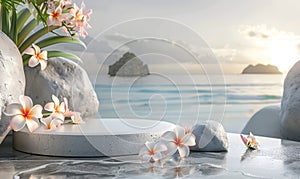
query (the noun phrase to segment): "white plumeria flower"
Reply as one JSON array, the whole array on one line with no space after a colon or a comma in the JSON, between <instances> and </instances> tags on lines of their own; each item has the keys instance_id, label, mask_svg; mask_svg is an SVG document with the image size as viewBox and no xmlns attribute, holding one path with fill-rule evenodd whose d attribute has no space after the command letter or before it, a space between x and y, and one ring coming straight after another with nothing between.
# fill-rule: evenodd
<instances>
[{"instance_id":1,"label":"white plumeria flower","mask_svg":"<svg viewBox=\"0 0 300 179\"><path fill-rule=\"evenodd\" d=\"M65 110L64 116L68 118L68 117L71 118L72 122L72 123L76 124L80 123L84 123L84 122L81 117L81 113L79 112L71 111L68 106L68 102L67 98L64 98Z\"/></svg>"},{"instance_id":2,"label":"white plumeria flower","mask_svg":"<svg viewBox=\"0 0 300 179\"><path fill-rule=\"evenodd\" d=\"M48 116L50 117L44 118L41 119L41 123L44 124L47 130L51 130L55 129L61 125L63 123L60 119L54 118L52 116Z\"/></svg>"},{"instance_id":3,"label":"white plumeria flower","mask_svg":"<svg viewBox=\"0 0 300 179\"><path fill-rule=\"evenodd\" d=\"M149 142L147 141L140 150L139 155L145 161L149 161L154 162L158 161L163 158L163 156L162 152L166 151L167 150L167 146L161 142L156 142L158 143L153 142Z\"/></svg>"},{"instance_id":4,"label":"white plumeria flower","mask_svg":"<svg viewBox=\"0 0 300 179\"><path fill-rule=\"evenodd\" d=\"M36 46L38 45L32 44L32 48L28 48L28 49L24 51L24 55L25 54L31 55L31 59L30 57L28 64L30 67L34 67L38 65L39 63L41 66L41 70L44 70L47 66L47 51L41 51L40 47Z\"/></svg>"},{"instance_id":5,"label":"white plumeria flower","mask_svg":"<svg viewBox=\"0 0 300 179\"><path fill-rule=\"evenodd\" d=\"M58 98L54 95L52 95L52 98L53 102L51 102L47 103L44 107L44 109L50 112L52 112L51 116L54 118L60 119L63 122L65 118L64 114L66 110L65 108L65 104L64 102L60 103Z\"/></svg>"},{"instance_id":6,"label":"white plumeria flower","mask_svg":"<svg viewBox=\"0 0 300 179\"><path fill-rule=\"evenodd\" d=\"M168 131L164 133L161 137L161 140L165 141L165 143L167 146L169 155L171 155L175 154L178 149L178 153L179 152L181 158L189 156L190 150L189 151L189 146L193 146L196 145L195 140L195 136L191 133L189 133L185 134L185 129L181 127L177 126L174 131Z\"/></svg>"},{"instance_id":7,"label":"white plumeria flower","mask_svg":"<svg viewBox=\"0 0 300 179\"><path fill-rule=\"evenodd\" d=\"M42 112L43 109L41 105L37 105L33 106L33 103L30 97L22 95L19 98L20 103L15 103L9 104L6 108L4 112L7 116L13 116L10 123L11 128L15 131L18 131L22 129L26 124L28 128L31 133L39 127L39 123L38 118L42 118L43 117Z\"/></svg>"}]
</instances>

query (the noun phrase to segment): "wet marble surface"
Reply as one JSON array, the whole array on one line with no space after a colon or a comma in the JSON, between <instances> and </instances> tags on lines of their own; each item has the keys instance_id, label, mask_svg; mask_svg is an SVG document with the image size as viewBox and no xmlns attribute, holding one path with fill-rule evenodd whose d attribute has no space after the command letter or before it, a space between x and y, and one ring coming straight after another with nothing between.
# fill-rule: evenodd
<instances>
[{"instance_id":1,"label":"wet marble surface","mask_svg":"<svg viewBox=\"0 0 300 179\"><path fill-rule=\"evenodd\" d=\"M142 163L137 156L126 156L111 158L102 157L96 158L70 158L52 157L33 155L22 153L12 149L12 137L8 136L3 144L0 145L0 178L84 178L168 178L183 177L194 178L198 177L213 178L300 178L300 142L296 142L284 140L261 137L257 137L260 143L260 150L256 151L247 151L238 134L228 134L229 142L229 151L221 153L205 152L193 152L188 158L181 160L176 156L160 163Z\"/></svg>"}]
</instances>

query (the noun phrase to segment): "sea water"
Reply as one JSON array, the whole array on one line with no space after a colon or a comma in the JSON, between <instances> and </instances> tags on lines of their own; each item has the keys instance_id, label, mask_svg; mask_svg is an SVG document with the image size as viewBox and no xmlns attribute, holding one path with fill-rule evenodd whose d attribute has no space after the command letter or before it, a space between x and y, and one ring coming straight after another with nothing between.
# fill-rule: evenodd
<instances>
[{"instance_id":1,"label":"sea water","mask_svg":"<svg viewBox=\"0 0 300 179\"><path fill-rule=\"evenodd\" d=\"M167 121L187 127L191 127L193 125L208 120L215 120L223 124L227 132L240 132L253 114L263 107L270 105L276 105L280 103L283 90L283 75L187 75L169 75L154 74L143 77L110 77L107 75L100 75L96 80L95 89L100 102L99 111L100 118L129 118L148 119L160 121Z\"/></svg>"}]
</instances>

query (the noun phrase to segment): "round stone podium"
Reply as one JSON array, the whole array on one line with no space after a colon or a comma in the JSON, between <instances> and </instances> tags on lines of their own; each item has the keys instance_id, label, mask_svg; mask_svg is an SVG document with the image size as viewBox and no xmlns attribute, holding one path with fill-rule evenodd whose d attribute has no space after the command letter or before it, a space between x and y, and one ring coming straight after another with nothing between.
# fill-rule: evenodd
<instances>
[{"instance_id":1,"label":"round stone podium","mask_svg":"<svg viewBox=\"0 0 300 179\"><path fill-rule=\"evenodd\" d=\"M162 121L158 121L138 119L124 119L107 118L103 119L88 119L82 124L65 124L55 130L47 130L42 126L31 134L26 127L20 131L13 133L13 145L16 150L27 153L52 156L77 157L92 157L109 156L134 155L138 153L143 144L147 141L153 141L160 137L163 132L174 129L176 125Z\"/></svg>"}]
</instances>

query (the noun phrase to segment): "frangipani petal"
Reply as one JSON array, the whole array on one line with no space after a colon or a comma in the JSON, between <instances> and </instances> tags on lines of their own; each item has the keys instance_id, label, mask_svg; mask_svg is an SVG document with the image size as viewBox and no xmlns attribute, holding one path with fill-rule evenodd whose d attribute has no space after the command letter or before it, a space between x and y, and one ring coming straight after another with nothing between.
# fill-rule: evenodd
<instances>
[{"instance_id":1,"label":"frangipani petal","mask_svg":"<svg viewBox=\"0 0 300 179\"><path fill-rule=\"evenodd\" d=\"M177 149L177 144L176 146L173 142L169 142L166 144L168 149L166 152L168 153L165 153L165 154L170 156L176 153Z\"/></svg>"},{"instance_id":2,"label":"frangipani petal","mask_svg":"<svg viewBox=\"0 0 300 179\"><path fill-rule=\"evenodd\" d=\"M32 56L29 61L28 64L29 67L33 67L37 66L40 62L35 56Z\"/></svg>"},{"instance_id":3,"label":"frangipani petal","mask_svg":"<svg viewBox=\"0 0 300 179\"><path fill-rule=\"evenodd\" d=\"M42 72L45 68L46 70L47 65L47 61L45 60L40 60L39 62L41 66L41 67Z\"/></svg>"},{"instance_id":4,"label":"frangipani petal","mask_svg":"<svg viewBox=\"0 0 300 179\"><path fill-rule=\"evenodd\" d=\"M53 112L55 111L55 106L54 102L51 102L47 103L44 107L44 109L48 111Z\"/></svg>"},{"instance_id":5,"label":"frangipani petal","mask_svg":"<svg viewBox=\"0 0 300 179\"><path fill-rule=\"evenodd\" d=\"M18 115L22 114L21 109L22 111L23 107L21 104L17 103L13 103L11 104L10 104L5 108L4 113L6 116L11 116Z\"/></svg>"},{"instance_id":6,"label":"frangipani petal","mask_svg":"<svg viewBox=\"0 0 300 179\"><path fill-rule=\"evenodd\" d=\"M53 120L51 116L47 116L49 117L43 118L41 119L41 123L45 125L47 127L51 122Z\"/></svg>"},{"instance_id":7,"label":"frangipani petal","mask_svg":"<svg viewBox=\"0 0 300 179\"><path fill-rule=\"evenodd\" d=\"M38 118L42 118L43 116L42 112L43 108L41 105L36 105L32 107L30 112L33 117Z\"/></svg>"},{"instance_id":8,"label":"frangipani petal","mask_svg":"<svg viewBox=\"0 0 300 179\"><path fill-rule=\"evenodd\" d=\"M14 116L11 120L10 124L11 128L15 131L18 131L22 129L23 128L24 128L26 121L24 117L20 115L18 115Z\"/></svg>"},{"instance_id":9,"label":"frangipani petal","mask_svg":"<svg viewBox=\"0 0 300 179\"><path fill-rule=\"evenodd\" d=\"M247 146L248 140L246 137L241 134L240 135L240 136L244 144Z\"/></svg>"},{"instance_id":10,"label":"frangipani petal","mask_svg":"<svg viewBox=\"0 0 300 179\"><path fill-rule=\"evenodd\" d=\"M178 152L179 152L181 158L189 156L190 151L188 146L184 145L183 146L178 148Z\"/></svg>"},{"instance_id":11,"label":"frangipani petal","mask_svg":"<svg viewBox=\"0 0 300 179\"><path fill-rule=\"evenodd\" d=\"M168 131L166 132L163 134L162 134L161 138L163 139L161 140L172 141L176 138L176 134L172 131Z\"/></svg>"},{"instance_id":12,"label":"frangipani petal","mask_svg":"<svg viewBox=\"0 0 300 179\"><path fill-rule=\"evenodd\" d=\"M81 117L80 115L82 115L78 112L73 112L72 116L71 117L72 122L76 124L79 123L84 123L84 122Z\"/></svg>"},{"instance_id":13,"label":"frangipani petal","mask_svg":"<svg viewBox=\"0 0 300 179\"><path fill-rule=\"evenodd\" d=\"M29 130L31 132L35 131L39 126L39 123L37 118L33 117L32 116L31 120L26 120L26 123Z\"/></svg>"},{"instance_id":14,"label":"frangipani petal","mask_svg":"<svg viewBox=\"0 0 300 179\"><path fill-rule=\"evenodd\" d=\"M148 149L146 145L144 144L141 148L139 152L139 156L144 156L142 155L148 154L149 149Z\"/></svg>"},{"instance_id":15,"label":"frangipani petal","mask_svg":"<svg viewBox=\"0 0 300 179\"><path fill-rule=\"evenodd\" d=\"M59 110L62 114L63 113L66 111L65 107L65 103L63 101L59 106Z\"/></svg>"},{"instance_id":16,"label":"frangipani petal","mask_svg":"<svg viewBox=\"0 0 300 179\"><path fill-rule=\"evenodd\" d=\"M183 127L177 126L175 129L175 133L177 137L181 137L182 138L185 134L185 129Z\"/></svg>"},{"instance_id":17,"label":"frangipani petal","mask_svg":"<svg viewBox=\"0 0 300 179\"><path fill-rule=\"evenodd\" d=\"M196 145L196 141L195 143L196 137L191 133L187 134L183 137L183 143L188 146L192 146Z\"/></svg>"},{"instance_id":18,"label":"frangipani petal","mask_svg":"<svg viewBox=\"0 0 300 179\"><path fill-rule=\"evenodd\" d=\"M162 143L164 142L159 142L155 145L155 149L159 152L167 151L168 149L166 145L167 144Z\"/></svg>"},{"instance_id":19,"label":"frangipani petal","mask_svg":"<svg viewBox=\"0 0 300 179\"><path fill-rule=\"evenodd\" d=\"M35 50L35 54L41 53L40 52L40 47L36 46L38 45L32 44L33 49Z\"/></svg>"},{"instance_id":20,"label":"frangipani petal","mask_svg":"<svg viewBox=\"0 0 300 179\"><path fill-rule=\"evenodd\" d=\"M34 49L30 47L31 48L26 49L24 52L24 54L33 55L35 55L35 50Z\"/></svg>"},{"instance_id":21,"label":"frangipani petal","mask_svg":"<svg viewBox=\"0 0 300 179\"><path fill-rule=\"evenodd\" d=\"M59 99L54 95L52 95L52 99L55 105L58 106L59 106Z\"/></svg>"},{"instance_id":22,"label":"frangipani petal","mask_svg":"<svg viewBox=\"0 0 300 179\"><path fill-rule=\"evenodd\" d=\"M147 141L145 144L145 146L146 146L148 150L154 149L155 148L155 144L157 143Z\"/></svg>"},{"instance_id":23,"label":"frangipani petal","mask_svg":"<svg viewBox=\"0 0 300 179\"><path fill-rule=\"evenodd\" d=\"M33 104L33 103L30 97L22 95L20 95L19 98L19 100L24 109L27 108L32 108Z\"/></svg>"},{"instance_id":24,"label":"frangipani petal","mask_svg":"<svg viewBox=\"0 0 300 179\"><path fill-rule=\"evenodd\" d=\"M40 53L41 58L46 61L48 59L47 55L48 55L47 51L44 51Z\"/></svg>"},{"instance_id":25,"label":"frangipani petal","mask_svg":"<svg viewBox=\"0 0 300 179\"><path fill-rule=\"evenodd\" d=\"M162 158L162 154L160 152L156 152L152 157L153 160L156 161L160 160Z\"/></svg>"},{"instance_id":26,"label":"frangipani petal","mask_svg":"<svg viewBox=\"0 0 300 179\"><path fill-rule=\"evenodd\" d=\"M62 123L65 119L64 115L61 113L60 113L55 112L51 114L52 118L55 118L62 121Z\"/></svg>"}]
</instances>

